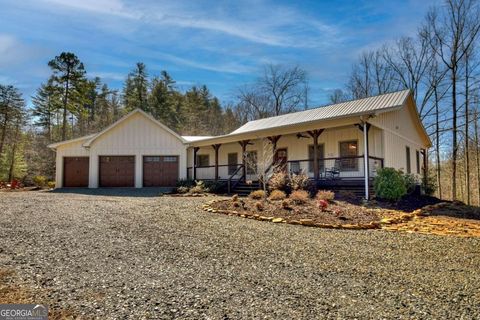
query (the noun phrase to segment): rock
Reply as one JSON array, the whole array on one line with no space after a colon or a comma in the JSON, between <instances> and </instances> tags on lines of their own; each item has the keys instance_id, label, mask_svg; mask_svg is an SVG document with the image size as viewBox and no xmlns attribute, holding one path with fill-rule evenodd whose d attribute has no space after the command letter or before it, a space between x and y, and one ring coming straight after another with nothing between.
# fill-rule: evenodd
<instances>
[{"instance_id":1,"label":"rock","mask_svg":"<svg viewBox=\"0 0 480 320\"><path fill-rule=\"evenodd\" d=\"M271 220L271 221L275 223L279 223L284 222L284 219L282 218L275 218Z\"/></svg>"}]
</instances>

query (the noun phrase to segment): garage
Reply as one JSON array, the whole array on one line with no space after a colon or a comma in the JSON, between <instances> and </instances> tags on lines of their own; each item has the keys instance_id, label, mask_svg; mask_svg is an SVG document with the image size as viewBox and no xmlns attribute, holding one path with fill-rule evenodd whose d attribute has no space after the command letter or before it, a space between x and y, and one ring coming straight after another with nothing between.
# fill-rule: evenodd
<instances>
[{"instance_id":1,"label":"garage","mask_svg":"<svg viewBox=\"0 0 480 320\"><path fill-rule=\"evenodd\" d=\"M135 171L135 156L100 156L100 169L99 167L100 174L99 181L100 187L134 187Z\"/></svg>"},{"instance_id":2,"label":"garage","mask_svg":"<svg viewBox=\"0 0 480 320\"><path fill-rule=\"evenodd\" d=\"M64 157L64 187L88 187L89 171L89 157Z\"/></svg>"},{"instance_id":3,"label":"garage","mask_svg":"<svg viewBox=\"0 0 480 320\"><path fill-rule=\"evenodd\" d=\"M178 156L143 156L143 187L174 187L178 179L179 171L179 160Z\"/></svg>"}]
</instances>

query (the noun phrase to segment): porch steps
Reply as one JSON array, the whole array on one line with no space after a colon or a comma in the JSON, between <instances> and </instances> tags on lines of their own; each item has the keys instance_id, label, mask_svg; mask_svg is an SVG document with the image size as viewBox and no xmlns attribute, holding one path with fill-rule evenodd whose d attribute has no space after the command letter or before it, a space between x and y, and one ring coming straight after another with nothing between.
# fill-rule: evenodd
<instances>
[{"instance_id":1,"label":"porch steps","mask_svg":"<svg viewBox=\"0 0 480 320\"><path fill-rule=\"evenodd\" d=\"M233 194L237 194L241 196L247 196L253 191L260 189L260 185L259 182L253 182L250 184L248 184L244 182L239 182L235 187L232 192Z\"/></svg>"}]
</instances>

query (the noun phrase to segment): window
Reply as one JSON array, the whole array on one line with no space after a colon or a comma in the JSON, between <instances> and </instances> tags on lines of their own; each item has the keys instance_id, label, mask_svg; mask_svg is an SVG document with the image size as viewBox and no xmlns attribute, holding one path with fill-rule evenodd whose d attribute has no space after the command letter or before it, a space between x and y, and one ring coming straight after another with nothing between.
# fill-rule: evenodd
<instances>
[{"instance_id":1,"label":"window","mask_svg":"<svg viewBox=\"0 0 480 320\"><path fill-rule=\"evenodd\" d=\"M165 156L164 158L163 156L163 161L166 162L177 162L177 157L175 156Z\"/></svg>"},{"instance_id":2,"label":"window","mask_svg":"<svg viewBox=\"0 0 480 320\"><path fill-rule=\"evenodd\" d=\"M145 162L160 162L160 157L158 156L147 156L144 158Z\"/></svg>"},{"instance_id":3,"label":"window","mask_svg":"<svg viewBox=\"0 0 480 320\"><path fill-rule=\"evenodd\" d=\"M416 151L416 164L417 174L420 174L420 153L417 149Z\"/></svg>"},{"instance_id":4,"label":"window","mask_svg":"<svg viewBox=\"0 0 480 320\"><path fill-rule=\"evenodd\" d=\"M406 170L409 175L411 172L411 166L410 151L410 147L406 146Z\"/></svg>"},{"instance_id":5,"label":"window","mask_svg":"<svg viewBox=\"0 0 480 320\"><path fill-rule=\"evenodd\" d=\"M205 155L197 155L197 161L196 163L197 167L205 167L209 166L209 155L207 154L203 154Z\"/></svg>"},{"instance_id":6,"label":"window","mask_svg":"<svg viewBox=\"0 0 480 320\"><path fill-rule=\"evenodd\" d=\"M238 153L228 153L228 175L233 175L237 169L238 165Z\"/></svg>"},{"instance_id":7,"label":"window","mask_svg":"<svg viewBox=\"0 0 480 320\"><path fill-rule=\"evenodd\" d=\"M256 174L257 168L257 151L247 151L246 154L246 164L247 174L252 175L252 174Z\"/></svg>"},{"instance_id":8,"label":"window","mask_svg":"<svg viewBox=\"0 0 480 320\"><path fill-rule=\"evenodd\" d=\"M339 146L340 162L336 161L335 165L339 170L344 171L358 171L358 157L357 159L358 151L358 141L343 141L345 142L340 142Z\"/></svg>"},{"instance_id":9,"label":"window","mask_svg":"<svg viewBox=\"0 0 480 320\"><path fill-rule=\"evenodd\" d=\"M309 145L308 148L308 158L313 160L308 162L308 168L309 172L313 172L313 165L314 151L314 147L313 145ZM319 144L318 147L318 159L323 159L324 157L324 146L323 144ZM319 172L323 172L324 170L324 160L319 160Z\"/></svg>"}]
</instances>

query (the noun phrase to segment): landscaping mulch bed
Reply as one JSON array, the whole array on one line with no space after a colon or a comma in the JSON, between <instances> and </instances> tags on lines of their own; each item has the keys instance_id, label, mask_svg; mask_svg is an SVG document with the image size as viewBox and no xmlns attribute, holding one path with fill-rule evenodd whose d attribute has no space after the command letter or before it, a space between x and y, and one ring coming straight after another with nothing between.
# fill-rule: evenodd
<instances>
[{"instance_id":1,"label":"landscaping mulch bed","mask_svg":"<svg viewBox=\"0 0 480 320\"><path fill-rule=\"evenodd\" d=\"M282 201L276 201L266 200L263 202L264 210L258 210L255 204L259 201L247 198L243 198L236 201L228 200L215 202L211 205L213 209L222 210L235 211L239 215L251 213L267 217L283 218L286 222L308 220L314 223L337 225L363 225L382 220L377 211L361 206L342 201L332 201L325 212L318 208L315 201L311 200L303 204L291 204L289 209L282 208Z\"/></svg>"}]
</instances>

